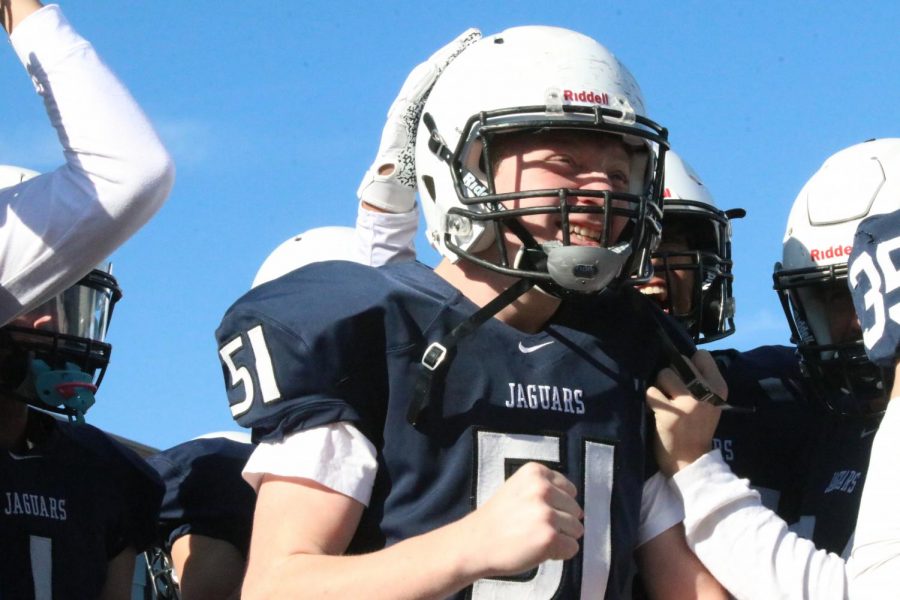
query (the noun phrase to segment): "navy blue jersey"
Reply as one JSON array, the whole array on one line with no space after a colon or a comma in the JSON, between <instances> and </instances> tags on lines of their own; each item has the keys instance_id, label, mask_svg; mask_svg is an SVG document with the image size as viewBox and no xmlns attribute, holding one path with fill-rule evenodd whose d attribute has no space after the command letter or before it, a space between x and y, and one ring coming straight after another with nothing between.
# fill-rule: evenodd
<instances>
[{"instance_id":1,"label":"navy blue jersey","mask_svg":"<svg viewBox=\"0 0 900 600\"><path fill-rule=\"evenodd\" d=\"M808 453L805 467L806 475L797 511L799 516L791 529L800 535L813 540L817 547L848 557L848 546L854 531L874 436L880 422L880 415L863 418L852 418L823 411L818 414L816 434Z\"/></svg>"},{"instance_id":2,"label":"navy blue jersey","mask_svg":"<svg viewBox=\"0 0 900 600\"><path fill-rule=\"evenodd\" d=\"M161 476L166 489L160 513L161 542L169 549L175 540L186 534L198 534L230 542L247 558L256 493L243 479L241 473L254 447L250 444L238 442L222 437L193 439L148 458L148 462Z\"/></svg>"},{"instance_id":3,"label":"navy blue jersey","mask_svg":"<svg viewBox=\"0 0 900 600\"><path fill-rule=\"evenodd\" d=\"M760 493L765 504L791 523L796 516L785 513L796 503L797 483L803 479L804 458L813 435L815 407L811 403L801 375L795 347L763 346L747 352L729 350L712 352L729 388L728 402L740 410L723 411L712 442L738 477L747 478Z\"/></svg>"},{"instance_id":4,"label":"navy blue jersey","mask_svg":"<svg viewBox=\"0 0 900 600\"><path fill-rule=\"evenodd\" d=\"M3 554L0 563L0 597L27 600L51 592L54 599L81 599L98 597L106 579L108 562L130 545L140 552L150 544L155 534L156 518L162 494L162 486L155 474L138 456L92 426L59 422L51 417L32 411L29 416L29 440L36 440L35 445L22 455L4 450L0 455L0 545Z\"/></svg>"},{"instance_id":5,"label":"navy blue jersey","mask_svg":"<svg viewBox=\"0 0 900 600\"><path fill-rule=\"evenodd\" d=\"M422 264L406 263L375 269L352 263L315 263L250 291L229 309L216 333L232 412L240 425L253 428L254 440L279 440L286 434L337 421L352 421L377 447L379 467L372 496L348 552L372 551L459 519L483 502L519 464L537 459L560 471L579 487L578 499L586 509L586 534L579 555L565 564L542 570L540 576L504 586L517 598L538 584L566 598L578 597L583 580L595 595L606 586L608 599L622 597L630 582L645 464L645 387L662 363L655 325L641 307L612 292L588 302L564 304L543 331L528 335L493 318L459 343L441 384L440 400L431 405L416 428L406 418L424 350L477 310L468 299ZM485 579L474 586L473 597L479 597L499 582Z\"/></svg>"},{"instance_id":6,"label":"navy blue jersey","mask_svg":"<svg viewBox=\"0 0 900 600\"><path fill-rule=\"evenodd\" d=\"M796 533L815 542L818 547L840 554L844 552L854 529L873 436L878 424L878 418L853 418L832 413L813 398L800 373L795 347L765 346L747 352L719 351L713 353L729 387L729 403L744 408L752 408L753 412L724 411L713 442L737 475L748 479L761 494L764 504L778 513Z\"/></svg>"}]
</instances>

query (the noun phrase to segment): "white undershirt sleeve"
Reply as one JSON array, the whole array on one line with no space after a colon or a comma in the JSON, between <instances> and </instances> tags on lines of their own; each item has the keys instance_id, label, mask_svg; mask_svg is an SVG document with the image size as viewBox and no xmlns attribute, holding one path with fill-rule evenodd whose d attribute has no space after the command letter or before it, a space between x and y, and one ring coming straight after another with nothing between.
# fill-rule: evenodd
<instances>
[{"instance_id":1,"label":"white undershirt sleeve","mask_svg":"<svg viewBox=\"0 0 900 600\"><path fill-rule=\"evenodd\" d=\"M368 210L359 203L356 226L358 245L359 262L373 266L379 266L393 262L416 260L414 241L419 219L417 207L407 213L387 213Z\"/></svg>"},{"instance_id":2,"label":"white undershirt sleeve","mask_svg":"<svg viewBox=\"0 0 900 600\"><path fill-rule=\"evenodd\" d=\"M28 16L16 27L9 39L31 78L37 93L43 98L50 123L57 131L66 164L54 171L0 191L0 325L71 286L141 227L161 207L171 188L175 171L171 160L150 123L129 93L99 58L91 45L73 30L57 5L47 5Z\"/></svg>"},{"instance_id":3,"label":"white undershirt sleeve","mask_svg":"<svg viewBox=\"0 0 900 600\"><path fill-rule=\"evenodd\" d=\"M683 500L685 516L684 521L687 543L716 579L738 599L843 599L847 593L845 562L837 555L816 549L812 542L789 531L786 523L773 512L761 505L759 494L750 488L747 481L737 477L723 460L718 450L714 450L677 473L670 481Z\"/></svg>"},{"instance_id":4,"label":"white undershirt sleeve","mask_svg":"<svg viewBox=\"0 0 900 600\"><path fill-rule=\"evenodd\" d=\"M848 570L851 576L851 598L886 598L900 593L900 465L900 401L895 398L889 404L874 440L859 512L851 557L848 563Z\"/></svg>"},{"instance_id":5,"label":"white undershirt sleeve","mask_svg":"<svg viewBox=\"0 0 900 600\"><path fill-rule=\"evenodd\" d=\"M285 437L283 441L275 443L260 443L251 455L242 473L245 480L258 492L264 474L308 479L354 499L368 507L377 469L376 450L370 441L354 426L345 422L339 422L298 432Z\"/></svg>"},{"instance_id":6,"label":"white undershirt sleeve","mask_svg":"<svg viewBox=\"0 0 900 600\"><path fill-rule=\"evenodd\" d=\"M669 485L665 476L658 472L645 482L641 502L640 521L638 533L638 547L682 521L684 517L683 507L679 497Z\"/></svg>"}]
</instances>

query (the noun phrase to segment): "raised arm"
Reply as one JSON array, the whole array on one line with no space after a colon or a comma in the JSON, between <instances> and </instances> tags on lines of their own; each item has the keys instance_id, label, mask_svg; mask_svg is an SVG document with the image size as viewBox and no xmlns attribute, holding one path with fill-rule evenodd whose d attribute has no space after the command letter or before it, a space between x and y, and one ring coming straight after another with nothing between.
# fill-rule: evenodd
<instances>
[{"instance_id":1,"label":"raised arm","mask_svg":"<svg viewBox=\"0 0 900 600\"><path fill-rule=\"evenodd\" d=\"M0 325L74 283L125 241L159 209L172 187L174 172L172 161L140 107L97 55L91 45L73 30L57 5L42 6L36 0L3 0L2 12L12 45L44 103L51 125L56 129L66 164L53 171L0 191L0 209L5 217L0 229Z\"/></svg>"},{"instance_id":2,"label":"raised arm","mask_svg":"<svg viewBox=\"0 0 900 600\"><path fill-rule=\"evenodd\" d=\"M425 100L441 72L462 50L482 36L477 29L468 29L412 70L389 109L377 152L372 164L363 176L357 192L359 203L356 226L360 262L377 266L391 262L416 259L414 240L418 224L415 198L417 187L414 161L417 126Z\"/></svg>"}]
</instances>

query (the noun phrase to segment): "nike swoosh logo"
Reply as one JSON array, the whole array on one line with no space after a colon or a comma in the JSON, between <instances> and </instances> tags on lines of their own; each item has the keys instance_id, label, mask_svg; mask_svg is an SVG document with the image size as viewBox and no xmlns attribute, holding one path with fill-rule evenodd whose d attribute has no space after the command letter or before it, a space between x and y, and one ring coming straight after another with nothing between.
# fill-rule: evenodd
<instances>
[{"instance_id":1,"label":"nike swoosh logo","mask_svg":"<svg viewBox=\"0 0 900 600\"><path fill-rule=\"evenodd\" d=\"M877 428L868 429L864 429L860 434L860 438L864 438L874 434L877 432L878 428L876 427Z\"/></svg>"},{"instance_id":2,"label":"nike swoosh logo","mask_svg":"<svg viewBox=\"0 0 900 600\"><path fill-rule=\"evenodd\" d=\"M518 345L518 349L525 354L534 352L544 347L554 343L554 339L534 346L527 347L520 341Z\"/></svg>"}]
</instances>

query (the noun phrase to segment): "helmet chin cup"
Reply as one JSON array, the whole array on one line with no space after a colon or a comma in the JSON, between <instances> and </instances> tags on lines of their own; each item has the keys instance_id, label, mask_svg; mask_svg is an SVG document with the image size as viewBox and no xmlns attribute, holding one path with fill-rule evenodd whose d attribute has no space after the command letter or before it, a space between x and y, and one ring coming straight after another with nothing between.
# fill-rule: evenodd
<instances>
[{"instance_id":1,"label":"helmet chin cup","mask_svg":"<svg viewBox=\"0 0 900 600\"><path fill-rule=\"evenodd\" d=\"M71 419L80 423L84 423L84 415L95 402L94 394L97 388L93 383L91 375L80 370L76 365L69 363L62 369L53 369L41 360L32 360L31 370L34 380L34 389L39 402L38 406L69 415Z\"/></svg>"},{"instance_id":2,"label":"helmet chin cup","mask_svg":"<svg viewBox=\"0 0 900 600\"><path fill-rule=\"evenodd\" d=\"M554 242L542 246L547 255L547 271L555 283L566 289L580 292L593 293L601 291L620 274L631 253L631 246L626 241L610 247L568 246Z\"/></svg>"}]
</instances>

